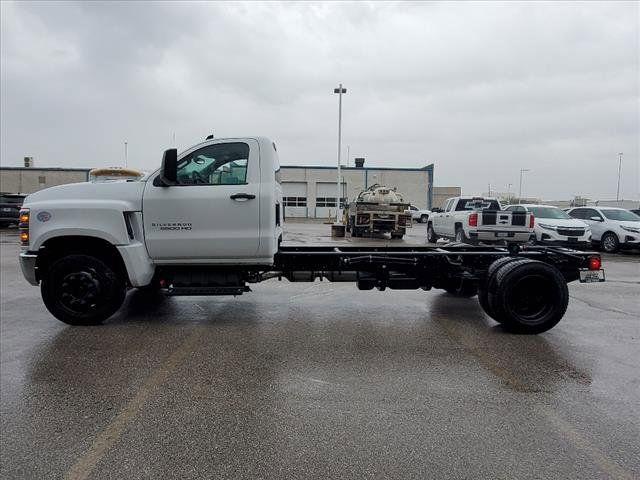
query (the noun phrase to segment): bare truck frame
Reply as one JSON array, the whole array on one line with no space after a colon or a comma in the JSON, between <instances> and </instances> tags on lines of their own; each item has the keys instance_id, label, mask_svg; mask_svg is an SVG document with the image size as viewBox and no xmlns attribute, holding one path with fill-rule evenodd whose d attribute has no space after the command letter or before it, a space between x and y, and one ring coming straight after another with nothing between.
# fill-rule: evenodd
<instances>
[{"instance_id":1,"label":"bare truck frame","mask_svg":"<svg viewBox=\"0 0 640 480\"><path fill-rule=\"evenodd\" d=\"M267 267L257 266L239 269L204 267L197 268L171 267L159 269L156 276L157 285L169 295L239 295L250 290L248 283L258 283L272 278L285 279L291 282L311 282L324 278L331 282L354 282L359 290L412 289L443 289L457 297L470 297L478 295L479 303L487 314L511 332L533 334L544 332L557 324L565 313L569 299L567 283L577 280L586 283L604 280L600 256L589 252L581 252L558 247L519 247L514 245L509 248L452 244L441 247L417 246L281 246L275 257L274 265Z\"/></svg>"}]
</instances>

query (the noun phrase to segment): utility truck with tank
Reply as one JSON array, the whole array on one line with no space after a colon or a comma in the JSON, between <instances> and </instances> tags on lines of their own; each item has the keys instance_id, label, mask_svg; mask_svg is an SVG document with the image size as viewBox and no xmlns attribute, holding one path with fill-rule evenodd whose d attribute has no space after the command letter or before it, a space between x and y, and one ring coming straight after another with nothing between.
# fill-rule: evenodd
<instances>
[{"instance_id":1,"label":"utility truck with tank","mask_svg":"<svg viewBox=\"0 0 640 480\"><path fill-rule=\"evenodd\" d=\"M524 243L529 241L533 234L534 224L534 217L532 213L525 211L503 211L497 199L482 197L454 197L445 201L442 209L434 210L428 220L427 229L427 241L434 243L440 238L448 238L460 243L476 244L481 243Z\"/></svg>"},{"instance_id":2,"label":"utility truck with tank","mask_svg":"<svg viewBox=\"0 0 640 480\"><path fill-rule=\"evenodd\" d=\"M476 294L484 311L510 331L537 334L553 327L563 317L569 301L567 282L595 282L605 280L599 255L557 247L511 247L458 245L418 246L369 240L364 244L287 246L283 241L282 191L278 182L279 163L275 143L264 137L210 139L178 155L176 149L165 150L160 168L139 179L57 186L31 194L26 199L19 218L20 262L24 276L32 285L39 285L46 308L58 319L71 325L94 325L102 323L120 309L129 289L156 290L165 295L241 295L250 291L252 285L272 279L294 282L312 282L318 279L354 283L358 289L443 289L455 296L470 297Z\"/></svg>"},{"instance_id":3,"label":"utility truck with tank","mask_svg":"<svg viewBox=\"0 0 640 480\"><path fill-rule=\"evenodd\" d=\"M407 211L411 205L404 202L402 195L393 188L375 184L360 192L354 201L350 203L345 211L345 215L347 222L346 229L350 232L352 237L360 237L366 235L389 233L392 239L401 239L406 232L406 228L412 228L412 216Z\"/></svg>"}]
</instances>

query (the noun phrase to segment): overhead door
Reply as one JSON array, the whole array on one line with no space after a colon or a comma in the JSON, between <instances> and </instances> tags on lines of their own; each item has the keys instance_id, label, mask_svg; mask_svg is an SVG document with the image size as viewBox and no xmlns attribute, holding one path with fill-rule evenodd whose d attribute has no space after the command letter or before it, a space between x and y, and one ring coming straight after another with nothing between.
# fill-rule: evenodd
<instances>
[{"instance_id":1,"label":"overhead door","mask_svg":"<svg viewBox=\"0 0 640 480\"><path fill-rule=\"evenodd\" d=\"M283 194L283 198L285 210L285 219L288 217L307 217L307 182L282 182Z\"/></svg>"},{"instance_id":2,"label":"overhead door","mask_svg":"<svg viewBox=\"0 0 640 480\"><path fill-rule=\"evenodd\" d=\"M336 193L337 187L336 183L322 182L318 182L316 185L316 194L315 217L318 218L326 218L330 216L335 217L336 211ZM342 187L343 193L345 190L345 185L343 182Z\"/></svg>"}]
</instances>

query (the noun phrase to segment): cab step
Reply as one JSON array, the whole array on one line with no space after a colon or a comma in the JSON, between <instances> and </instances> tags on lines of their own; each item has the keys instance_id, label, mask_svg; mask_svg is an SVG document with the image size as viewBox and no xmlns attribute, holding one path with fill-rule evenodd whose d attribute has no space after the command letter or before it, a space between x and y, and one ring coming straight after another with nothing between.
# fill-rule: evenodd
<instances>
[{"instance_id":1,"label":"cab step","mask_svg":"<svg viewBox=\"0 0 640 480\"><path fill-rule=\"evenodd\" d=\"M249 286L245 285L243 286L169 286L169 288L165 289L165 294L169 296L209 296L232 295L234 296L241 295L245 292L251 291Z\"/></svg>"}]
</instances>

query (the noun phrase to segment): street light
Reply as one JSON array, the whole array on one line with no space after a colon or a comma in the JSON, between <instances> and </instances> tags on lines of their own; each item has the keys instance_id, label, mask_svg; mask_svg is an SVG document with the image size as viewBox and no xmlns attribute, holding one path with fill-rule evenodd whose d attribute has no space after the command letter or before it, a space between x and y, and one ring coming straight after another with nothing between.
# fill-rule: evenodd
<instances>
[{"instance_id":1,"label":"street light","mask_svg":"<svg viewBox=\"0 0 640 480\"><path fill-rule=\"evenodd\" d=\"M128 142L126 141L124 141L124 157L125 167L128 167Z\"/></svg>"},{"instance_id":2,"label":"street light","mask_svg":"<svg viewBox=\"0 0 640 480\"><path fill-rule=\"evenodd\" d=\"M340 82L339 87L334 89L334 94L338 94L339 98L338 127L338 144L337 167L337 194L336 201L337 199L336 208L336 225L341 223L340 209L341 189L341 134L342 112L342 95L348 91L344 88Z\"/></svg>"},{"instance_id":3,"label":"street light","mask_svg":"<svg viewBox=\"0 0 640 480\"><path fill-rule=\"evenodd\" d=\"M623 153L621 151L619 154L618 152L619 164L618 176L617 191L616 199L617 203L619 201L620 187L621 169L621 165Z\"/></svg>"},{"instance_id":4,"label":"street light","mask_svg":"<svg viewBox=\"0 0 640 480\"><path fill-rule=\"evenodd\" d=\"M518 200L520 204L522 201L522 190L523 174L524 172L528 172L531 170L529 169L521 169L520 172L520 177L519 192L519 196Z\"/></svg>"}]
</instances>

